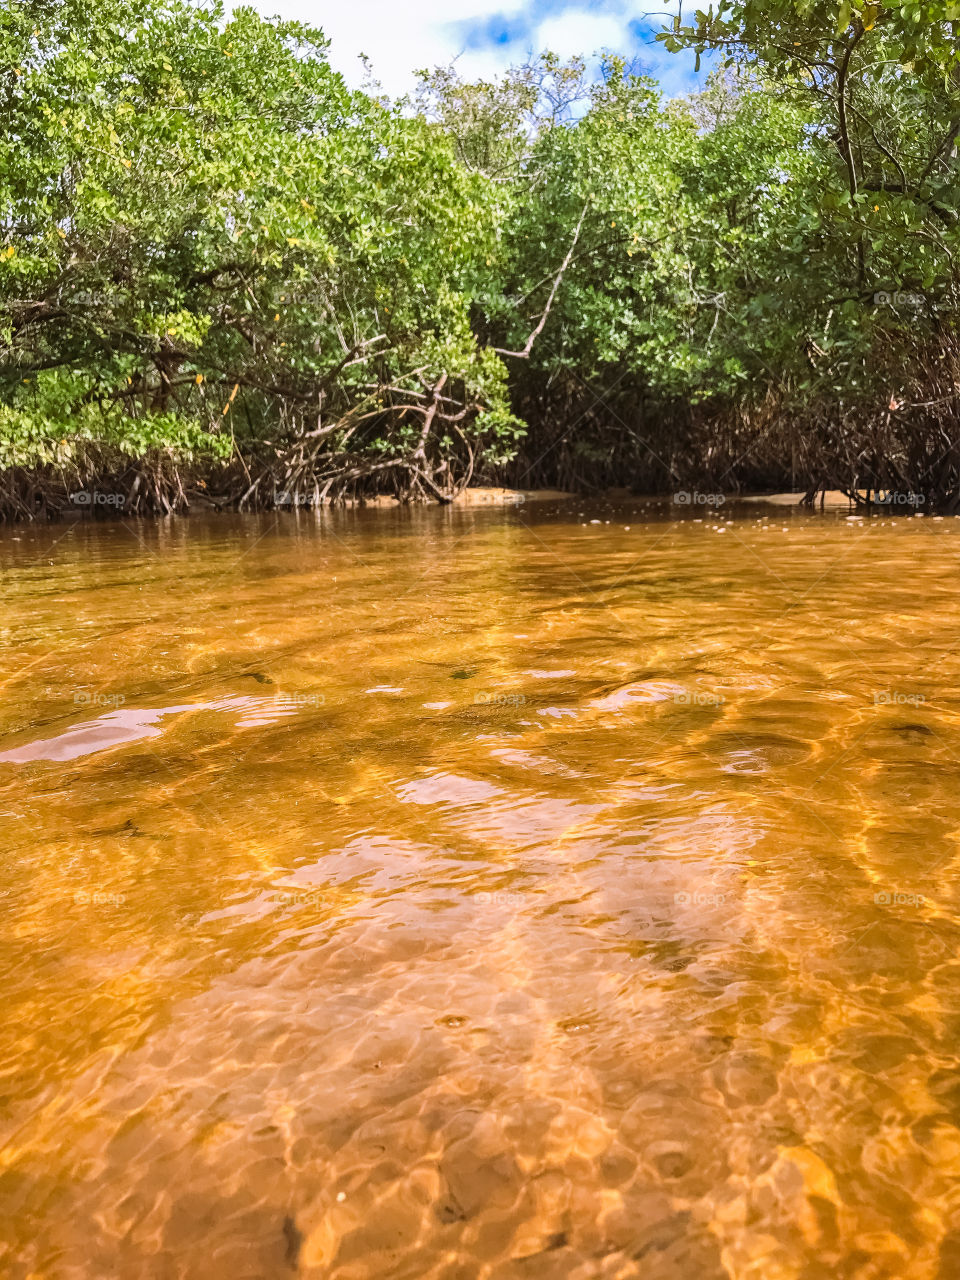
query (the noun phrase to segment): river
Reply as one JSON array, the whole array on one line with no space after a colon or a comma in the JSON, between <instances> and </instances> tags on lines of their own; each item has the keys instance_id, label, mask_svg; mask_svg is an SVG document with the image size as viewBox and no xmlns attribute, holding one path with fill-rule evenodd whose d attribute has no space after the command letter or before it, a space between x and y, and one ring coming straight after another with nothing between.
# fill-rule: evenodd
<instances>
[{"instance_id":1,"label":"river","mask_svg":"<svg viewBox=\"0 0 960 1280\"><path fill-rule=\"evenodd\" d=\"M749 505L652 519L635 506L572 503L491 510L356 511L9 528L0 533L0 888L3 1027L0 1033L0 1271L14 1280L424 1280L588 1280L954 1280L960 1273L960 572L960 522L921 517L856 520Z\"/></svg>"}]
</instances>

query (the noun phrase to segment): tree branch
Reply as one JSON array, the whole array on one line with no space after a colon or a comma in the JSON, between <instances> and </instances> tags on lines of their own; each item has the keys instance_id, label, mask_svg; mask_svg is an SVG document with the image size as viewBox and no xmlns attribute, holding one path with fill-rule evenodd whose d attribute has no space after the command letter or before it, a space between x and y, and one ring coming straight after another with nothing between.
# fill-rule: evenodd
<instances>
[{"instance_id":1,"label":"tree branch","mask_svg":"<svg viewBox=\"0 0 960 1280\"><path fill-rule=\"evenodd\" d=\"M524 347L521 351L512 351L496 348L492 348L497 354L522 359L529 358L534 344L544 328L562 279L572 260L589 204L585 203L576 227L572 242L562 265L554 281L544 310L540 317L538 324L530 334Z\"/></svg>"}]
</instances>

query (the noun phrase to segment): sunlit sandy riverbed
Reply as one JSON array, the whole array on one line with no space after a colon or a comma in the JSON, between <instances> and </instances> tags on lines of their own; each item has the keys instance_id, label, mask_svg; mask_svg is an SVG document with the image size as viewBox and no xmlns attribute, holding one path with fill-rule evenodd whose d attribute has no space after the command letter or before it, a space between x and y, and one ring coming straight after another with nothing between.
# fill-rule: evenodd
<instances>
[{"instance_id":1,"label":"sunlit sandy riverbed","mask_svg":"<svg viewBox=\"0 0 960 1280\"><path fill-rule=\"evenodd\" d=\"M960 790L960 522L743 512L647 523L630 507L364 512L1 532L0 961L4 1023L0 1036L0 1274L22 1280L210 1280L587 1277L657 1280L951 1280L960 1275L960 908L956 869Z\"/></svg>"}]
</instances>

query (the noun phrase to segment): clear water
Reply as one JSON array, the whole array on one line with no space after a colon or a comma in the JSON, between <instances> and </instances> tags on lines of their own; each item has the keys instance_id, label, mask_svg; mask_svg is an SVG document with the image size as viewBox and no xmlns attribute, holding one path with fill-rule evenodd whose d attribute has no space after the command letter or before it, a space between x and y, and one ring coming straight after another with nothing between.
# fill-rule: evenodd
<instances>
[{"instance_id":1,"label":"clear water","mask_svg":"<svg viewBox=\"0 0 960 1280\"><path fill-rule=\"evenodd\" d=\"M572 504L515 510L374 512L7 530L0 534L0 974L0 1273L21 1280L216 1280L560 1277L659 1280L953 1280L960 1275L960 523L920 518L858 521L744 508L701 520L645 521L637 509Z\"/></svg>"}]
</instances>

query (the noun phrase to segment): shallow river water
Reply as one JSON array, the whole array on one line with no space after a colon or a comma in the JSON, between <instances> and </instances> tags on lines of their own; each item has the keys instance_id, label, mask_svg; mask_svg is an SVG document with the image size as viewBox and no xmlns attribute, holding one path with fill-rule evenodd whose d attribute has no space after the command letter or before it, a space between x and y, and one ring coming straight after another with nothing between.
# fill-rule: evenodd
<instances>
[{"instance_id":1,"label":"shallow river water","mask_svg":"<svg viewBox=\"0 0 960 1280\"><path fill-rule=\"evenodd\" d=\"M621 1280L957 1280L960 1258L960 522L922 518L854 520L752 507L670 521L577 503L506 510L421 510L9 529L0 534L0 1002L0 1275L18 1280L473 1280Z\"/></svg>"}]
</instances>

